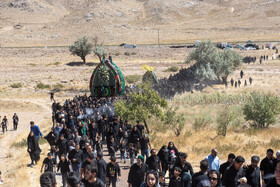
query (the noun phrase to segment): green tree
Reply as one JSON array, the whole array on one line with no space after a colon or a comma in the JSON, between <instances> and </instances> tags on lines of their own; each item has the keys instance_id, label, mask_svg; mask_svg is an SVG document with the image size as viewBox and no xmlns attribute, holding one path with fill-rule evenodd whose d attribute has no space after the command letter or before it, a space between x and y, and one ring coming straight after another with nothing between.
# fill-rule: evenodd
<instances>
[{"instance_id":1,"label":"green tree","mask_svg":"<svg viewBox=\"0 0 280 187\"><path fill-rule=\"evenodd\" d=\"M81 38L74 42L74 44L69 47L70 51L73 55L77 55L78 56L82 59L85 64L86 62L86 56L91 53L93 45L92 44L88 42L88 38L84 36L85 37Z\"/></svg>"},{"instance_id":2,"label":"green tree","mask_svg":"<svg viewBox=\"0 0 280 187\"><path fill-rule=\"evenodd\" d=\"M270 94L262 94L258 92L252 92L251 95L251 100L246 103L243 108L243 112L245 116L245 120L250 122L250 125L255 128L265 128L269 127L269 125L275 124L277 120L277 115L279 115L280 111L280 101L279 97L274 96Z\"/></svg>"},{"instance_id":3,"label":"green tree","mask_svg":"<svg viewBox=\"0 0 280 187\"><path fill-rule=\"evenodd\" d=\"M218 124L216 128L217 135L226 136L227 131L228 127L234 119L235 115L234 114L230 109L227 105L227 107L219 113L216 119L217 124Z\"/></svg>"},{"instance_id":4,"label":"green tree","mask_svg":"<svg viewBox=\"0 0 280 187\"><path fill-rule=\"evenodd\" d=\"M107 51L102 45L103 44L97 44L95 45L94 54L99 58L100 62L102 62L102 58L106 56L107 56L108 52Z\"/></svg>"},{"instance_id":5,"label":"green tree","mask_svg":"<svg viewBox=\"0 0 280 187\"><path fill-rule=\"evenodd\" d=\"M186 119L184 115L185 114L179 113L181 114L177 114L178 107L177 106L174 110L172 107L168 107L164 116L164 119L163 119L165 126L166 124L168 128L172 129L172 130L177 137L180 136L181 133L185 126L185 123Z\"/></svg>"},{"instance_id":6,"label":"green tree","mask_svg":"<svg viewBox=\"0 0 280 187\"><path fill-rule=\"evenodd\" d=\"M146 83L142 83L142 84L137 85L137 93L136 91L132 92L127 95L128 101L124 100L120 100L116 103L114 105L115 110L118 115L123 119L121 120L128 120L137 121L135 120L143 121L148 133L149 133L149 129L147 123L147 119L148 121L151 117L155 117L159 119L163 119L163 109L167 107L167 101L163 98L160 97L157 92L153 89L151 85Z\"/></svg>"},{"instance_id":7,"label":"green tree","mask_svg":"<svg viewBox=\"0 0 280 187\"><path fill-rule=\"evenodd\" d=\"M221 82L226 83L228 75L234 71L237 67L241 65L242 59L242 58L239 54L234 51L229 50L223 51L219 51L217 47L210 41L206 41L199 43L198 47L190 53L185 63L189 63L195 61L195 75L201 80L218 80Z\"/></svg>"},{"instance_id":8,"label":"green tree","mask_svg":"<svg viewBox=\"0 0 280 187\"><path fill-rule=\"evenodd\" d=\"M230 74L239 67L242 63L242 57L236 52L232 50L225 50L222 52L220 52L219 70L217 73L217 76L220 81L221 79L223 83L225 83L227 82L227 78L229 74Z\"/></svg>"}]
</instances>

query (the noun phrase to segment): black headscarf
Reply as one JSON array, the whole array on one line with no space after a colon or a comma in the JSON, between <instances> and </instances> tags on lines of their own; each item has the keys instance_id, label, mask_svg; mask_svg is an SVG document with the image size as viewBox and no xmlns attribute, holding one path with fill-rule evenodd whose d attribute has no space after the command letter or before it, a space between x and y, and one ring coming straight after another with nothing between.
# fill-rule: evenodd
<instances>
[{"instance_id":1,"label":"black headscarf","mask_svg":"<svg viewBox=\"0 0 280 187\"><path fill-rule=\"evenodd\" d=\"M220 175L219 171L215 170L210 170L207 175L209 179L209 177L210 173L215 172L213 173L217 174L218 182L216 186L217 187L222 187L220 176Z\"/></svg>"}]
</instances>

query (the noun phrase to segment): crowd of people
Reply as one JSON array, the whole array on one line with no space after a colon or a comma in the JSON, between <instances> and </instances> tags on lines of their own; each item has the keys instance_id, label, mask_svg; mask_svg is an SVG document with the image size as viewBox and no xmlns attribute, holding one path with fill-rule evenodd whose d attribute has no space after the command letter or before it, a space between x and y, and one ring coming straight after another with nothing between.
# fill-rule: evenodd
<instances>
[{"instance_id":1,"label":"crowd of people","mask_svg":"<svg viewBox=\"0 0 280 187\"><path fill-rule=\"evenodd\" d=\"M132 126L128 121L123 121L116 115L112 104L117 98L102 98L98 99L84 95L85 96L77 96L72 100L66 100L63 105L54 102L53 107L53 119L54 125L50 132L44 137L38 126L31 122L31 131L28 137L28 151L30 155L31 165L37 164L41 152L38 142L39 137L43 137L50 143L50 150L43 162L41 169L42 174L40 178L41 187L49 187L56 186L56 180L61 176L63 186L75 187L80 186L90 187L117 186L122 186L118 181L123 180L127 181L127 186L132 187L162 187L166 186L173 187L213 187L217 186L234 187L241 185L246 185L254 187L260 187L262 183L269 187L280 186L280 151L277 151L275 159L273 150L267 149L267 157L262 160L257 156L252 156L250 165L244 165L245 159L241 156L229 155L227 162L220 165L217 149L212 149L211 154L206 157L200 163L200 171L195 173L193 169L192 164L187 161L188 155L184 152L180 152L172 142L162 146L160 150L156 150L152 146L148 136L145 132L145 128L138 120L136 125ZM122 170L118 163L123 163L130 167L127 179L121 178ZM110 157L110 162L106 162L103 157L104 153ZM260 163L260 169L258 165L259 161Z\"/></svg>"}]
</instances>

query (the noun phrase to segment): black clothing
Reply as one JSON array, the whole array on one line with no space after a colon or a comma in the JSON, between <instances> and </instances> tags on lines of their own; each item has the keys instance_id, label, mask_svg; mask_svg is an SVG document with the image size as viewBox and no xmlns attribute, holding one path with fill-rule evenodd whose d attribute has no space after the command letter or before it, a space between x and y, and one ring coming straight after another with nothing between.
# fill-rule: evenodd
<instances>
[{"instance_id":1,"label":"black clothing","mask_svg":"<svg viewBox=\"0 0 280 187\"><path fill-rule=\"evenodd\" d=\"M47 158L45 158L43 162L44 165L45 163L45 172L50 171L50 172L54 172L53 169L54 165L56 165L56 162L54 158L51 159L51 160Z\"/></svg>"},{"instance_id":2,"label":"black clothing","mask_svg":"<svg viewBox=\"0 0 280 187\"><path fill-rule=\"evenodd\" d=\"M220 167L219 171L222 176L221 180L223 181L224 173L227 167L229 167L231 165L230 162L229 163L228 161L220 165Z\"/></svg>"},{"instance_id":3,"label":"black clothing","mask_svg":"<svg viewBox=\"0 0 280 187\"><path fill-rule=\"evenodd\" d=\"M180 175L180 176L184 176L183 175L184 172L188 172L192 177L194 173L193 170L192 165L188 162L186 161L184 168L181 163L181 159L179 157L175 157L177 158L176 164L175 162L174 168L177 167L181 168L182 170L181 174ZM173 174L173 171L172 172Z\"/></svg>"},{"instance_id":4,"label":"black clothing","mask_svg":"<svg viewBox=\"0 0 280 187\"><path fill-rule=\"evenodd\" d=\"M176 156L178 157L179 156L179 152L177 148L176 148L174 144L173 143L173 147L171 148L168 144L169 156L172 149L173 150L174 151Z\"/></svg>"},{"instance_id":5,"label":"black clothing","mask_svg":"<svg viewBox=\"0 0 280 187\"><path fill-rule=\"evenodd\" d=\"M19 120L17 115L14 115L13 118L13 122L14 130L17 130L18 122Z\"/></svg>"},{"instance_id":6,"label":"black clothing","mask_svg":"<svg viewBox=\"0 0 280 187\"><path fill-rule=\"evenodd\" d=\"M136 126L140 133L140 137L142 137L144 129L144 126L140 124L136 125Z\"/></svg>"},{"instance_id":7,"label":"black clothing","mask_svg":"<svg viewBox=\"0 0 280 187\"><path fill-rule=\"evenodd\" d=\"M274 166L274 160L268 160L267 157L263 159L260 164L260 170L263 171L264 171L264 175L272 173L273 174L275 169Z\"/></svg>"},{"instance_id":8,"label":"black clothing","mask_svg":"<svg viewBox=\"0 0 280 187\"><path fill-rule=\"evenodd\" d=\"M201 172L198 172L193 175L192 183L192 187L197 187L197 185L198 185L200 181L207 180L209 180L207 175Z\"/></svg>"},{"instance_id":9,"label":"black clothing","mask_svg":"<svg viewBox=\"0 0 280 187\"><path fill-rule=\"evenodd\" d=\"M271 180L266 186L267 187L280 187L280 185L278 185L275 178Z\"/></svg>"},{"instance_id":10,"label":"black clothing","mask_svg":"<svg viewBox=\"0 0 280 187\"><path fill-rule=\"evenodd\" d=\"M66 159L63 163L62 161L63 160L61 160L58 165L57 171L61 170L61 173L66 173L70 172L69 163Z\"/></svg>"},{"instance_id":11,"label":"black clothing","mask_svg":"<svg viewBox=\"0 0 280 187\"><path fill-rule=\"evenodd\" d=\"M143 139L145 138L141 138L140 140L141 150L148 150L148 148L149 138Z\"/></svg>"},{"instance_id":12,"label":"black clothing","mask_svg":"<svg viewBox=\"0 0 280 187\"><path fill-rule=\"evenodd\" d=\"M170 179L168 187L182 187L182 184L183 182L181 177L176 178L175 176L172 176Z\"/></svg>"},{"instance_id":13,"label":"black clothing","mask_svg":"<svg viewBox=\"0 0 280 187\"><path fill-rule=\"evenodd\" d=\"M60 157L62 154L67 155L67 154L69 151L69 147L68 143L66 139L61 140L59 139L57 143L57 146L59 150L58 153Z\"/></svg>"},{"instance_id":14,"label":"black clothing","mask_svg":"<svg viewBox=\"0 0 280 187\"><path fill-rule=\"evenodd\" d=\"M138 129L136 131L132 130L132 132L130 134L128 141L128 143L133 143L134 145L137 144L138 141L141 137L141 135Z\"/></svg>"},{"instance_id":15,"label":"black clothing","mask_svg":"<svg viewBox=\"0 0 280 187\"><path fill-rule=\"evenodd\" d=\"M144 181L144 177L147 170L147 165L145 164L143 164L141 168L136 164L138 163L136 163L132 165L129 172L128 179L128 183L131 183L132 185L132 187L140 187L140 186Z\"/></svg>"},{"instance_id":16,"label":"black clothing","mask_svg":"<svg viewBox=\"0 0 280 187\"><path fill-rule=\"evenodd\" d=\"M238 181L240 178L245 177L245 173L242 167L238 170L236 170L234 164L233 165L227 168L224 174L224 178L223 179L222 185L226 187L235 187L239 185L240 183Z\"/></svg>"},{"instance_id":17,"label":"black clothing","mask_svg":"<svg viewBox=\"0 0 280 187\"><path fill-rule=\"evenodd\" d=\"M39 146L37 138L36 139L35 135L31 136L29 135L27 139L28 148L27 150L30 155L31 161L34 162L32 161L38 162L36 161L40 160L40 156L41 150ZM30 152L29 150L30 148Z\"/></svg>"},{"instance_id":18,"label":"black clothing","mask_svg":"<svg viewBox=\"0 0 280 187\"><path fill-rule=\"evenodd\" d=\"M159 157L155 155L156 156L150 156L146 161L147 167L148 165L148 170L152 170L157 171L159 170L159 165L160 161Z\"/></svg>"},{"instance_id":19,"label":"black clothing","mask_svg":"<svg viewBox=\"0 0 280 187\"><path fill-rule=\"evenodd\" d=\"M114 165L110 162L108 163L107 164L106 173L106 177L110 178L114 178L115 179L119 176L121 176L121 171L119 166L118 163L114 163L116 164Z\"/></svg>"},{"instance_id":20,"label":"black clothing","mask_svg":"<svg viewBox=\"0 0 280 187\"><path fill-rule=\"evenodd\" d=\"M85 169L87 165L97 166L97 162L98 161L94 160L91 162L90 162L87 160L85 160L82 164L81 168L83 168L84 173L85 171Z\"/></svg>"},{"instance_id":21,"label":"black clothing","mask_svg":"<svg viewBox=\"0 0 280 187\"><path fill-rule=\"evenodd\" d=\"M93 183L89 183L87 180L83 179L82 178L81 182L84 183L84 187L105 187L104 183L98 178L95 179L97 180Z\"/></svg>"},{"instance_id":22,"label":"black clothing","mask_svg":"<svg viewBox=\"0 0 280 187\"><path fill-rule=\"evenodd\" d=\"M82 150L79 150L78 152L74 149L70 151L68 157L68 158L71 162L72 164L76 162L73 161L73 158L77 159L76 163L78 164L82 162L82 158L83 154Z\"/></svg>"},{"instance_id":23,"label":"black clothing","mask_svg":"<svg viewBox=\"0 0 280 187\"><path fill-rule=\"evenodd\" d=\"M50 132L47 134L48 135L43 138L46 139L48 142L50 146L54 144L55 134L52 132Z\"/></svg>"},{"instance_id":24,"label":"black clothing","mask_svg":"<svg viewBox=\"0 0 280 187\"><path fill-rule=\"evenodd\" d=\"M106 172L107 164L103 158L101 158L101 159L97 161L97 165L98 169L97 177L103 181L105 185L106 181Z\"/></svg>"},{"instance_id":25,"label":"black clothing","mask_svg":"<svg viewBox=\"0 0 280 187\"><path fill-rule=\"evenodd\" d=\"M251 185L251 187L261 187L260 178L260 169L258 166L255 170L251 165L245 170L245 176L247 179L247 184Z\"/></svg>"}]
</instances>

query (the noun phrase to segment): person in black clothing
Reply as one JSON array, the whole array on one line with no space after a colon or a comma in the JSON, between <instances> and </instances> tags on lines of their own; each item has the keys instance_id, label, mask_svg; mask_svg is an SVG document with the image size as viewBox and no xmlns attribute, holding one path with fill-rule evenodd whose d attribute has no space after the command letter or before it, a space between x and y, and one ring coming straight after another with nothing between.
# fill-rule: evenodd
<instances>
[{"instance_id":1,"label":"person in black clothing","mask_svg":"<svg viewBox=\"0 0 280 187\"><path fill-rule=\"evenodd\" d=\"M112 187L116 187L116 182L120 180L121 172L120 168L118 164L117 162L116 164L116 158L117 157L113 156L109 159L112 161L107 164L106 173L106 179L108 182L108 187L109 187L112 182Z\"/></svg>"},{"instance_id":2,"label":"person in black clothing","mask_svg":"<svg viewBox=\"0 0 280 187\"><path fill-rule=\"evenodd\" d=\"M231 152L228 156L228 158L227 162L226 162L222 164L221 165L219 170L221 177L221 181L223 181L223 175L227 167L231 166L233 162L234 158L235 160L235 155L232 153Z\"/></svg>"},{"instance_id":3,"label":"person in black clothing","mask_svg":"<svg viewBox=\"0 0 280 187\"><path fill-rule=\"evenodd\" d=\"M232 78L230 81L231 83L232 88L234 84L234 80Z\"/></svg>"},{"instance_id":4,"label":"person in black clothing","mask_svg":"<svg viewBox=\"0 0 280 187\"><path fill-rule=\"evenodd\" d=\"M150 153L151 153L151 155L146 161L147 167L148 165L148 170L161 171L162 171L161 163L159 157L157 155L157 151L154 149L152 149Z\"/></svg>"},{"instance_id":5,"label":"person in black clothing","mask_svg":"<svg viewBox=\"0 0 280 187\"><path fill-rule=\"evenodd\" d=\"M158 153L158 156L161 162L162 168L162 172L166 173L166 172L168 169L169 157L168 150L166 145L165 145L163 146L162 146ZM173 171L172 172L173 174Z\"/></svg>"},{"instance_id":6,"label":"person in black clothing","mask_svg":"<svg viewBox=\"0 0 280 187\"><path fill-rule=\"evenodd\" d=\"M182 172L181 171L181 176L182 178L187 175L193 176L194 172L193 173L193 169L190 163L186 161L187 157L187 154L182 152L180 152L179 155L179 157L177 157L177 160L174 166L174 167L178 167L181 168Z\"/></svg>"},{"instance_id":7,"label":"person in black clothing","mask_svg":"<svg viewBox=\"0 0 280 187\"><path fill-rule=\"evenodd\" d=\"M239 81L238 79L238 85L240 88L241 83L240 79Z\"/></svg>"},{"instance_id":8,"label":"person in black clothing","mask_svg":"<svg viewBox=\"0 0 280 187\"><path fill-rule=\"evenodd\" d=\"M280 187L280 161L279 159L276 163L275 172L274 170L274 175L275 177L267 183L266 187Z\"/></svg>"},{"instance_id":9,"label":"person in black clothing","mask_svg":"<svg viewBox=\"0 0 280 187\"><path fill-rule=\"evenodd\" d=\"M72 169L74 171L80 172L80 171L82 160L83 153L81 149L80 151L80 147L79 144L75 144L75 149L71 150L69 153L68 158L71 163Z\"/></svg>"},{"instance_id":10,"label":"person in black clothing","mask_svg":"<svg viewBox=\"0 0 280 187\"><path fill-rule=\"evenodd\" d=\"M144 158L145 155L146 159L149 157L149 147L151 150L151 145L148 137L145 133L143 136L144 137L141 137L137 145L138 148L140 144L141 150L141 154Z\"/></svg>"},{"instance_id":11,"label":"person in black clothing","mask_svg":"<svg viewBox=\"0 0 280 187\"><path fill-rule=\"evenodd\" d=\"M12 120L13 118L13 124L14 130L17 130L18 123L19 119L16 113L14 113Z\"/></svg>"},{"instance_id":12,"label":"person in black clothing","mask_svg":"<svg viewBox=\"0 0 280 187\"><path fill-rule=\"evenodd\" d=\"M37 138L35 137L33 132L31 131L29 134L28 138L27 139L28 148L27 150L30 156L31 162L31 167L33 167L35 161L35 164L37 164L37 162L40 158L41 149L40 149Z\"/></svg>"},{"instance_id":13,"label":"person in black clothing","mask_svg":"<svg viewBox=\"0 0 280 187\"><path fill-rule=\"evenodd\" d=\"M247 184L251 185L251 187L261 187L260 174L260 168L258 166L259 161L260 163L260 158L257 156L253 156L251 159L251 165L250 165L246 168L245 169L245 176L247 179Z\"/></svg>"},{"instance_id":14,"label":"person in black clothing","mask_svg":"<svg viewBox=\"0 0 280 187\"><path fill-rule=\"evenodd\" d=\"M274 151L272 149L268 149L267 152L267 154L266 158L263 159L260 164L260 168L262 179L265 175L269 174L273 174L274 172L274 164L275 160L274 155L273 157ZM263 184L265 184L269 181L263 180Z\"/></svg>"},{"instance_id":15,"label":"person in black clothing","mask_svg":"<svg viewBox=\"0 0 280 187\"><path fill-rule=\"evenodd\" d=\"M80 179L81 177L82 179L85 174L85 169L87 165L92 165L96 165L97 166L97 163L95 164L94 160L94 156L93 153L90 153L88 156L88 157L82 164L80 172ZM96 163L97 161L95 159Z\"/></svg>"},{"instance_id":16,"label":"person in black clothing","mask_svg":"<svg viewBox=\"0 0 280 187\"><path fill-rule=\"evenodd\" d=\"M43 172L43 168L44 168L44 172L56 172L56 160L52 157L52 153L48 153L47 158L44 159L41 169L41 173Z\"/></svg>"},{"instance_id":17,"label":"person in black clothing","mask_svg":"<svg viewBox=\"0 0 280 187\"><path fill-rule=\"evenodd\" d=\"M176 147L173 142L169 142L168 145L169 154L171 150L174 150L176 156L179 156L179 152L177 148Z\"/></svg>"},{"instance_id":18,"label":"person in black clothing","mask_svg":"<svg viewBox=\"0 0 280 187\"><path fill-rule=\"evenodd\" d=\"M2 119L1 125L2 127L2 131L4 135L5 133L5 129L7 132L6 128L7 130L7 124L4 119Z\"/></svg>"},{"instance_id":19,"label":"person in black clothing","mask_svg":"<svg viewBox=\"0 0 280 187\"><path fill-rule=\"evenodd\" d=\"M54 93L52 92L50 92L50 99L51 101L55 101L54 98Z\"/></svg>"},{"instance_id":20,"label":"person in black clothing","mask_svg":"<svg viewBox=\"0 0 280 187\"><path fill-rule=\"evenodd\" d=\"M165 174L163 172L159 172L159 183L160 187L165 187L166 186L165 179Z\"/></svg>"},{"instance_id":21,"label":"person in black clothing","mask_svg":"<svg viewBox=\"0 0 280 187\"><path fill-rule=\"evenodd\" d=\"M67 176L70 171L69 164L69 163L64 154L62 155L61 156L60 161L57 168L57 173L60 169L61 171L62 179L63 187L66 187L67 183Z\"/></svg>"},{"instance_id":22,"label":"person in black clothing","mask_svg":"<svg viewBox=\"0 0 280 187\"><path fill-rule=\"evenodd\" d=\"M57 183L56 182L56 178L54 173L49 171L48 171L44 173L40 176L40 186L43 187L56 187Z\"/></svg>"},{"instance_id":23,"label":"person in black clothing","mask_svg":"<svg viewBox=\"0 0 280 187\"><path fill-rule=\"evenodd\" d=\"M197 187L200 183L200 182L204 181L205 183L208 182L210 187L210 183L207 175L207 171L209 167L208 166L208 162L205 158L205 160L202 160L200 163L200 171L194 174L193 176L192 183L192 187Z\"/></svg>"},{"instance_id":24,"label":"person in black clothing","mask_svg":"<svg viewBox=\"0 0 280 187\"><path fill-rule=\"evenodd\" d=\"M98 170L97 177L102 180L105 185L106 183L106 172L107 164L103 158L103 153L101 152L97 152L97 164Z\"/></svg>"},{"instance_id":25,"label":"person in black clothing","mask_svg":"<svg viewBox=\"0 0 280 187\"><path fill-rule=\"evenodd\" d=\"M136 155L136 151L134 147L133 148L133 143L129 143L129 146L127 150L128 157L130 158L130 165L131 167L134 163L134 159Z\"/></svg>"},{"instance_id":26,"label":"person in black clothing","mask_svg":"<svg viewBox=\"0 0 280 187\"><path fill-rule=\"evenodd\" d=\"M74 172L70 172L67 177L67 183L68 187L80 187L81 183L80 181L80 177L78 172L72 171Z\"/></svg>"},{"instance_id":27,"label":"person in black clothing","mask_svg":"<svg viewBox=\"0 0 280 187\"><path fill-rule=\"evenodd\" d=\"M141 123L140 125L140 121L137 121L137 125L136 126L140 133L140 137L142 137L144 131L144 127Z\"/></svg>"},{"instance_id":28,"label":"person in black clothing","mask_svg":"<svg viewBox=\"0 0 280 187\"><path fill-rule=\"evenodd\" d=\"M90 139L95 142L98 131L98 130L94 121L93 121L89 127L89 130L88 131Z\"/></svg>"},{"instance_id":29,"label":"person in black clothing","mask_svg":"<svg viewBox=\"0 0 280 187\"><path fill-rule=\"evenodd\" d=\"M242 70L241 69L240 74L241 80L243 78L244 74Z\"/></svg>"},{"instance_id":30,"label":"person in black clothing","mask_svg":"<svg viewBox=\"0 0 280 187\"><path fill-rule=\"evenodd\" d=\"M136 146L141 137L141 135L137 127L138 126L134 126L130 134L128 141L128 143L133 143L134 146Z\"/></svg>"},{"instance_id":31,"label":"person in black clothing","mask_svg":"<svg viewBox=\"0 0 280 187\"><path fill-rule=\"evenodd\" d=\"M67 155L68 151L69 153L69 148L68 141L64 138L64 134L60 134L60 138L57 143L57 149L59 158L60 158L62 154Z\"/></svg>"},{"instance_id":32,"label":"person in black clothing","mask_svg":"<svg viewBox=\"0 0 280 187\"><path fill-rule=\"evenodd\" d=\"M101 179L97 178L97 175L98 171L97 167L91 165L87 165L85 169L85 178L80 181L84 184L85 187L105 187L105 185L102 181Z\"/></svg>"},{"instance_id":33,"label":"person in black clothing","mask_svg":"<svg viewBox=\"0 0 280 187\"><path fill-rule=\"evenodd\" d=\"M127 146L125 145L125 141L123 140L121 140L121 145L120 143L119 147L121 158L121 163L123 158L124 162L125 163L126 163L126 159L125 152L127 150Z\"/></svg>"},{"instance_id":34,"label":"person in black clothing","mask_svg":"<svg viewBox=\"0 0 280 187\"><path fill-rule=\"evenodd\" d=\"M249 81L250 85L251 85L253 80L250 76Z\"/></svg>"},{"instance_id":35,"label":"person in black clothing","mask_svg":"<svg viewBox=\"0 0 280 187\"><path fill-rule=\"evenodd\" d=\"M139 155L137 159L137 163L133 164L130 169L128 177L128 181L129 187L140 187L140 185L144 182L144 178L145 174L147 171L147 166L144 162L144 157L140 155Z\"/></svg>"},{"instance_id":36,"label":"person in black clothing","mask_svg":"<svg viewBox=\"0 0 280 187\"><path fill-rule=\"evenodd\" d=\"M207 175L209 179L211 186L212 187L222 187L221 181L220 178L220 173L216 170L210 170Z\"/></svg>"},{"instance_id":37,"label":"person in black clothing","mask_svg":"<svg viewBox=\"0 0 280 187\"><path fill-rule=\"evenodd\" d=\"M191 187L191 183L190 176L187 180L185 177L185 179L181 177L182 170L180 169L182 168L176 167L174 168L174 172L171 178L170 179L168 187Z\"/></svg>"},{"instance_id":38,"label":"person in black clothing","mask_svg":"<svg viewBox=\"0 0 280 187\"><path fill-rule=\"evenodd\" d=\"M116 139L112 136L111 138L110 136L110 141L108 145L110 146L108 148L109 156L115 156L115 152L117 151L117 146L115 140Z\"/></svg>"},{"instance_id":39,"label":"person in black clothing","mask_svg":"<svg viewBox=\"0 0 280 187\"><path fill-rule=\"evenodd\" d=\"M243 177L245 177L245 173L242 167L242 166L245 161L245 159L241 156L237 156L233 165L228 167L225 172L224 175L222 185L226 187L236 187L240 184L238 180Z\"/></svg>"}]
</instances>

